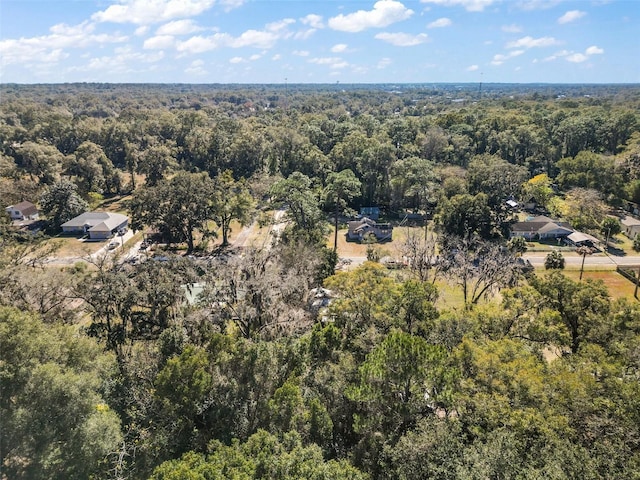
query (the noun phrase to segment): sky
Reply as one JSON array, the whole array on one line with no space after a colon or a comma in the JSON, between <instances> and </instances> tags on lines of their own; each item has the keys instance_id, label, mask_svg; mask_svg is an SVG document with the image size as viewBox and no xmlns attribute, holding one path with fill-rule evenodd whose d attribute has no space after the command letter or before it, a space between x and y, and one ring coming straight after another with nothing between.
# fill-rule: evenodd
<instances>
[{"instance_id":1,"label":"sky","mask_svg":"<svg viewBox=\"0 0 640 480\"><path fill-rule=\"evenodd\" d=\"M344 0L0 0L0 83L56 83L81 82L128 83L436 83L442 82L531 83L640 83L640 0Z\"/></svg>"}]
</instances>

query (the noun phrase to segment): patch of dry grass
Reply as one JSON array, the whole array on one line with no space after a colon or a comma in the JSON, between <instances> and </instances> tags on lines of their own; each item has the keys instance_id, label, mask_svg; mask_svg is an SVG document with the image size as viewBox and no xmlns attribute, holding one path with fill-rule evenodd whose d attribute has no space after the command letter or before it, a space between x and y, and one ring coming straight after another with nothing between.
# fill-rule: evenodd
<instances>
[{"instance_id":1,"label":"patch of dry grass","mask_svg":"<svg viewBox=\"0 0 640 480\"><path fill-rule=\"evenodd\" d=\"M607 287L610 295L612 299L623 298L634 298L635 285L624 277L614 270L598 270L590 268L583 272L583 281L588 279L595 280L602 280ZM574 281L579 281L580 272L579 269L573 269L569 270L565 270L561 273Z\"/></svg>"},{"instance_id":2,"label":"patch of dry grass","mask_svg":"<svg viewBox=\"0 0 640 480\"><path fill-rule=\"evenodd\" d=\"M95 253L111 240L97 241L87 241L84 239L72 236L64 236L60 235L47 241L48 245L55 245L57 248L55 256L59 258L74 257L83 257Z\"/></svg>"}]
</instances>

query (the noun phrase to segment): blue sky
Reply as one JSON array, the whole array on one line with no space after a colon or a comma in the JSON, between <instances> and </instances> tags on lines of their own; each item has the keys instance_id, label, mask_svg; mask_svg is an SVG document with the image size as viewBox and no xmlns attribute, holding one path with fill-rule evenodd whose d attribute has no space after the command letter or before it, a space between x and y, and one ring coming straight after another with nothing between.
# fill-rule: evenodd
<instances>
[{"instance_id":1,"label":"blue sky","mask_svg":"<svg viewBox=\"0 0 640 480\"><path fill-rule=\"evenodd\" d=\"M0 82L35 83L88 82L217 83L397 83L452 82L640 83L640 0L435 0L407 1L192 0L0 0Z\"/></svg>"}]
</instances>

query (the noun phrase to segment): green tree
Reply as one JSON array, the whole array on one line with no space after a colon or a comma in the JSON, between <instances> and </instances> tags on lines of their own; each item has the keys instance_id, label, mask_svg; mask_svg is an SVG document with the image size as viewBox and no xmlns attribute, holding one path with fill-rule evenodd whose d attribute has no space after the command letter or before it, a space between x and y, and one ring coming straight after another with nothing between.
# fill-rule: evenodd
<instances>
[{"instance_id":1,"label":"green tree","mask_svg":"<svg viewBox=\"0 0 640 480\"><path fill-rule=\"evenodd\" d=\"M433 416L447 393L450 372L445 367L446 352L442 347L428 344L426 340L394 329L367 356L365 361L359 369L360 382L345 392L352 400L362 402L363 410L354 417L354 428L362 434L371 434L377 432L396 439L415 426L416 421L424 417Z\"/></svg>"},{"instance_id":2,"label":"green tree","mask_svg":"<svg viewBox=\"0 0 640 480\"><path fill-rule=\"evenodd\" d=\"M301 236L316 242L319 241L322 234L322 226L323 222L319 199L313 189L311 179L305 175L299 172L293 172L288 178L278 181L271 187L270 192L273 201L280 206L287 209L287 214L293 223L294 236Z\"/></svg>"},{"instance_id":3,"label":"green tree","mask_svg":"<svg viewBox=\"0 0 640 480\"><path fill-rule=\"evenodd\" d=\"M231 222L235 220L239 221L242 225L246 224L249 220L254 207L254 201L244 180L234 180L231 170L225 170L218 175L214 180L214 186L210 204L212 217L221 230L222 234L222 245L226 247L229 243L228 238L231 228Z\"/></svg>"},{"instance_id":4,"label":"green tree","mask_svg":"<svg viewBox=\"0 0 640 480\"><path fill-rule=\"evenodd\" d=\"M622 229L621 223L618 218L607 216L602 222L600 226L600 232L605 235L606 241L606 246L611 237L621 233Z\"/></svg>"},{"instance_id":5,"label":"green tree","mask_svg":"<svg viewBox=\"0 0 640 480\"><path fill-rule=\"evenodd\" d=\"M528 176L526 167L511 164L504 160L493 156L483 155L474 158L469 165L467 178L469 183L469 189L471 194L483 193L487 195L487 203L492 209L497 210L504 207L506 201L510 198L519 198L522 185Z\"/></svg>"},{"instance_id":6,"label":"green tree","mask_svg":"<svg viewBox=\"0 0 640 480\"><path fill-rule=\"evenodd\" d=\"M436 222L445 234L461 237L466 240L470 240L475 234L479 235L483 238L489 238L491 231L491 211L487 202L487 196L483 193L479 193L474 196L468 194L456 195L449 199L445 199L439 202L436 217Z\"/></svg>"},{"instance_id":7,"label":"green tree","mask_svg":"<svg viewBox=\"0 0 640 480\"><path fill-rule=\"evenodd\" d=\"M151 226L159 230L167 240L174 242L186 242L190 252L195 248L196 231L208 233L207 221L215 218L210 204L210 200L214 194L214 184L206 173L192 173L180 172L169 180L165 181L154 187L147 187L135 192L129 206L132 216L132 226L137 229L141 229L145 226Z\"/></svg>"},{"instance_id":8,"label":"green tree","mask_svg":"<svg viewBox=\"0 0 640 480\"><path fill-rule=\"evenodd\" d=\"M523 184L522 191L522 197L525 202L533 198L537 204L547 209L550 200L554 194L552 187L552 182L546 173L542 173L533 177Z\"/></svg>"},{"instance_id":9,"label":"green tree","mask_svg":"<svg viewBox=\"0 0 640 480\"><path fill-rule=\"evenodd\" d=\"M227 446L219 442L212 442L209 447L210 452L207 456L192 452L185 454L181 459L168 461L156 468L149 480L179 480L183 479L202 480L200 479L222 480L230 478L265 480L297 480L302 478L312 480L364 480L368 477L344 460L324 460L320 449L317 445L303 446L300 436L294 432L288 433L279 438L261 430L242 443L236 440Z\"/></svg>"},{"instance_id":10,"label":"green tree","mask_svg":"<svg viewBox=\"0 0 640 480\"><path fill-rule=\"evenodd\" d=\"M544 264L546 270L553 269L562 270L565 266L565 260L563 254L558 250L554 250L546 255Z\"/></svg>"},{"instance_id":11,"label":"green tree","mask_svg":"<svg viewBox=\"0 0 640 480\"><path fill-rule=\"evenodd\" d=\"M38 317L9 308L0 308L0 377L2 381L0 392L0 413L3 425L0 435L2 445L1 460L3 473L9 478L87 479L94 475L106 474L110 467L108 455L116 450L122 440L119 417L109 408L100 394L102 383L109 377L114 365L113 357L104 353L98 345L86 337L80 336L70 327L44 324Z\"/></svg>"},{"instance_id":12,"label":"green tree","mask_svg":"<svg viewBox=\"0 0 640 480\"><path fill-rule=\"evenodd\" d=\"M360 190L361 184L352 171L348 169L337 172L333 172L328 175L327 182L324 193L328 204L334 206L334 251L337 251L337 245L339 217L347 206L349 201L358 196Z\"/></svg>"},{"instance_id":13,"label":"green tree","mask_svg":"<svg viewBox=\"0 0 640 480\"><path fill-rule=\"evenodd\" d=\"M588 341L591 333L596 331L610 310L610 299L606 288L602 282L594 282L590 280L583 282L575 282L564 276L558 270L545 277L533 277L532 286L548 301L550 306L559 312L561 324L566 328L570 339L569 346L573 354L578 352L583 342Z\"/></svg>"},{"instance_id":14,"label":"green tree","mask_svg":"<svg viewBox=\"0 0 640 480\"><path fill-rule=\"evenodd\" d=\"M49 217L51 223L54 228L59 228L61 224L66 222L76 216L89 210L89 205L80 196L77 192L78 188L75 184L68 180L60 180L47 188L42 194L40 198L40 207L43 213Z\"/></svg>"}]
</instances>

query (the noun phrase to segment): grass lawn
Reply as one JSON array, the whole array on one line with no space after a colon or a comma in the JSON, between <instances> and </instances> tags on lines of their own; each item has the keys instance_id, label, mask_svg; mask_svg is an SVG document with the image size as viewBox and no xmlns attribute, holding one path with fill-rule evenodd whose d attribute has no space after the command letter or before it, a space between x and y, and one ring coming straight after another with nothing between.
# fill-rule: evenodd
<instances>
[{"instance_id":1,"label":"grass lawn","mask_svg":"<svg viewBox=\"0 0 640 480\"><path fill-rule=\"evenodd\" d=\"M96 252L111 240L97 241L86 241L80 238L72 236L64 236L60 235L46 241L50 245L56 245L59 249L55 252L55 256L60 258L71 257L81 257L89 255Z\"/></svg>"},{"instance_id":2,"label":"grass lawn","mask_svg":"<svg viewBox=\"0 0 640 480\"><path fill-rule=\"evenodd\" d=\"M591 268L583 272L583 280L591 279L592 280L602 280L607 287L611 298L615 299L625 297L630 299L634 297L635 285L624 277L614 270L600 270ZM580 272L579 269L565 269L562 273L567 277L575 281L579 281ZM544 275L550 271L542 271L536 273Z\"/></svg>"},{"instance_id":3,"label":"grass lawn","mask_svg":"<svg viewBox=\"0 0 640 480\"><path fill-rule=\"evenodd\" d=\"M374 244L372 245L380 251L381 257L386 256L397 257L401 256L400 248L408 236L409 232L420 235L424 235L424 227L397 227L393 229L392 241ZM340 228L338 232L338 255L340 258L351 257L366 257L368 245L359 243L354 241L347 241L346 235L348 228ZM333 225L330 230L330 234L327 237L327 247L333 248L334 242L334 230Z\"/></svg>"}]
</instances>

